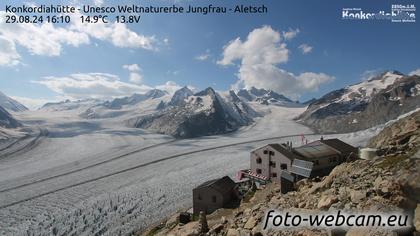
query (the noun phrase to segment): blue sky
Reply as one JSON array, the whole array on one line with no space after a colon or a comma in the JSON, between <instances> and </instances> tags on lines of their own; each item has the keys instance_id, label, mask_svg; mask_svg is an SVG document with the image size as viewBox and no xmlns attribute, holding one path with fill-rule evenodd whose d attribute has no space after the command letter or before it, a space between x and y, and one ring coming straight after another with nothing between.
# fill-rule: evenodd
<instances>
[{"instance_id":1,"label":"blue sky","mask_svg":"<svg viewBox=\"0 0 420 236\"><path fill-rule=\"evenodd\" d=\"M0 47L4 53L0 53L0 91L30 105L39 104L48 100L74 99L92 97L100 98L126 95L157 87L172 91L180 86L188 85L201 89L211 86L218 90L253 86L270 88L295 99L304 100L322 95L331 90L359 82L367 72L394 69L407 74L419 68L420 36L419 23L395 23L377 20L361 21L341 19L341 9L348 7L359 7L366 11L390 10L392 4L416 4L413 1L310 1L238 0L220 1L157 0L148 2L157 5L183 5L204 6L211 5L232 7L238 4L267 5L268 14L195 14L168 14L142 15L140 24L98 26L70 25L57 24L50 28L37 25L14 27L0 22ZM18 5L24 1L5 0L0 6L2 12L6 4ZM34 5L71 1L31 1ZM77 0L75 4L92 4L91 0ZM111 3L126 4L139 1L121 0ZM110 5L110 1L105 0L103 6ZM140 1L146 6L148 1Z\"/></svg>"}]
</instances>

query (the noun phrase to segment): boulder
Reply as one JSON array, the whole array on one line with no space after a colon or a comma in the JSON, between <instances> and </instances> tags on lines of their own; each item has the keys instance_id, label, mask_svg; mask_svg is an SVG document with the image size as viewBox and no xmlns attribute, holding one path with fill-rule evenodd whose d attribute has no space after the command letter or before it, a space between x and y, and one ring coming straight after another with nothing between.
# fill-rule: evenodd
<instances>
[{"instance_id":1,"label":"boulder","mask_svg":"<svg viewBox=\"0 0 420 236\"><path fill-rule=\"evenodd\" d=\"M217 224L213 226L210 230L211 233L215 233L217 234L219 233L223 230L224 226L223 224Z\"/></svg>"},{"instance_id":2,"label":"boulder","mask_svg":"<svg viewBox=\"0 0 420 236\"><path fill-rule=\"evenodd\" d=\"M255 218L251 216L247 221L245 224L244 228L250 230L254 228L257 224L257 222Z\"/></svg>"},{"instance_id":3,"label":"boulder","mask_svg":"<svg viewBox=\"0 0 420 236\"><path fill-rule=\"evenodd\" d=\"M169 228L177 224L179 219L177 214L174 215L167 220L165 226L167 228Z\"/></svg>"},{"instance_id":4,"label":"boulder","mask_svg":"<svg viewBox=\"0 0 420 236\"><path fill-rule=\"evenodd\" d=\"M350 198L353 203L358 203L362 201L366 196L366 191L364 190L352 190L350 193Z\"/></svg>"},{"instance_id":5,"label":"boulder","mask_svg":"<svg viewBox=\"0 0 420 236\"><path fill-rule=\"evenodd\" d=\"M240 234L238 230L236 229L235 229L232 228L228 230L226 236L240 236Z\"/></svg>"},{"instance_id":6,"label":"boulder","mask_svg":"<svg viewBox=\"0 0 420 236\"><path fill-rule=\"evenodd\" d=\"M338 200L337 196L329 195L326 195L322 196L318 203L317 207L320 209L327 209L333 204L337 202L338 202Z\"/></svg>"}]
</instances>

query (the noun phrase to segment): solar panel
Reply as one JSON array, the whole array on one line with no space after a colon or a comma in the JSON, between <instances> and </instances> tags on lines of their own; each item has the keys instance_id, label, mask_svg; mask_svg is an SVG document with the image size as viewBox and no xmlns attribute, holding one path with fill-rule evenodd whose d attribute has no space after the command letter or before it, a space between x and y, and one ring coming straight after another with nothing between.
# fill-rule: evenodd
<instances>
[{"instance_id":1,"label":"solar panel","mask_svg":"<svg viewBox=\"0 0 420 236\"><path fill-rule=\"evenodd\" d=\"M337 154L334 150L325 145L321 143L319 143L315 145L314 144L306 146L295 148L295 151L301 155L307 158L311 158L324 157L333 155Z\"/></svg>"},{"instance_id":2,"label":"solar panel","mask_svg":"<svg viewBox=\"0 0 420 236\"><path fill-rule=\"evenodd\" d=\"M310 177L313 167L313 163L309 161L300 160L298 159L294 159L293 164L292 162L291 170L290 172L298 175L306 177Z\"/></svg>"}]
</instances>

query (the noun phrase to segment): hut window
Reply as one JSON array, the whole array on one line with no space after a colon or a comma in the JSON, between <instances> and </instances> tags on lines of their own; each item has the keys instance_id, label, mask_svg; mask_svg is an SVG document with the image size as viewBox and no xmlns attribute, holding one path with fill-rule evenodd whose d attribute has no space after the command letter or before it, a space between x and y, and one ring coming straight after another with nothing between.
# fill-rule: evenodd
<instances>
[{"instance_id":1,"label":"hut window","mask_svg":"<svg viewBox=\"0 0 420 236\"><path fill-rule=\"evenodd\" d=\"M262 159L258 157L256 160L256 162L257 164L261 164L262 163Z\"/></svg>"},{"instance_id":2,"label":"hut window","mask_svg":"<svg viewBox=\"0 0 420 236\"><path fill-rule=\"evenodd\" d=\"M198 196L198 200L202 200L202 198L200 194Z\"/></svg>"},{"instance_id":3,"label":"hut window","mask_svg":"<svg viewBox=\"0 0 420 236\"><path fill-rule=\"evenodd\" d=\"M280 166L282 170L287 170L287 164L281 164L281 166Z\"/></svg>"},{"instance_id":4,"label":"hut window","mask_svg":"<svg viewBox=\"0 0 420 236\"><path fill-rule=\"evenodd\" d=\"M277 177L277 173L273 172L272 175L272 177L276 178Z\"/></svg>"},{"instance_id":5,"label":"hut window","mask_svg":"<svg viewBox=\"0 0 420 236\"><path fill-rule=\"evenodd\" d=\"M259 174L263 173L262 172L262 170L260 169L256 169L256 173Z\"/></svg>"},{"instance_id":6,"label":"hut window","mask_svg":"<svg viewBox=\"0 0 420 236\"><path fill-rule=\"evenodd\" d=\"M216 203L217 199L216 196L212 196L212 202L215 203Z\"/></svg>"},{"instance_id":7,"label":"hut window","mask_svg":"<svg viewBox=\"0 0 420 236\"><path fill-rule=\"evenodd\" d=\"M268 150L264 150L263 152L264 154L268 154Z\"/></svg>"},{"instance_id":8,"label":"hut window","mask_svg":"<svg viewBox=\"0 0 420 236\"><path fill-rule=\"evenodd\" d=\"M276 167L276 163L274 161L270 161L270 166L274 168Z\"/></svg>"},{"instance_id":9,"label":"hut window","mask_svg":"<svg viewBox=\"0 0 420 236\"><path fill-rule=\"evenodd\" d=\"M272 157L273 156L276 154L272 151L269 151L269 153Z\"/></svg>"}]
</instances>

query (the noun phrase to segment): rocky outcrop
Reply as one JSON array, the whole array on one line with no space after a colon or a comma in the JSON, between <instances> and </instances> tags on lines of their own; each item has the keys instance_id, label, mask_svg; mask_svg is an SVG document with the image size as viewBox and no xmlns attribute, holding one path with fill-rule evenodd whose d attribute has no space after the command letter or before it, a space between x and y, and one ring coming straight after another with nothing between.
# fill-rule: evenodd
<instances>
[{"instance_id":1,"label":"rocky outcrop","mask_svg":"<svg viewBox=\"0 0 420 236\"><path fill-rule=\"evenodd\" d=\"M304 229L275 231L274 230L262 231L262 224L266 212L270 209L286 209L292 212L312 213L316 214L321 210L365 211L380 212L409 212L413 214L419 203L417 192L420 188L420 159L408 158L393 165L382 165L383 161L375 161L359 160L355 162L342 164L333 171L331 175L319 180L314 179L299 181L297 190L281 195L279 186L271 184L262 190L258 190L254 197L247 203L242 203L240 207L232 211L225 209L217 211L209 216L210 219L219 219L224 215L224 222L213 220L208 221L210 230L206 235L326 235L331 235L331 231L325 230ZM199 235L192 233L197 231L184 232L186 228L197 223L193 222L186 225L179 225L175 227L162 229L157 235L177 235L181 232L191 235ZM394 235L393 233L384 229L363 231L365 235ZM346 235L358 235L360 229L349 229ZM416 179L416 183L409 179ZM418 213L414 216L418 218Z\"/></svg>"},{"instance_id":2,"label":"rocky outcrop","mask_svg":"<svg viewBox=\"0 0 420 236\"><path fill-rule=\"evenodd\" d=\"M369 147L382 149L384 151L388 151L385 149L394 149L398 148L402 151L414 148L420 146L420 110L410 115L401 119L385 128L377 135L370 140L368 144Z\"/></svg>"},{"instance_id":3,"label":"rocky outcrop","mask_svg":"<svg viewBox=\"0 0 420 236\"><path fill-rule=\"evenodd\" d=\"M1 92L0 93L0 106L10 111L15 112L25 111L29 109L17 101L7 96Z\"/></svg>"},{"instance_id":4,"label":"rocky outcrop","mask_svg":"<svg viewBox=\"0 0 420 236\"><path fill-rule=\"evenodd\" d=\"M419 235L420 231L420 154L417 137L418 131L419 113L415 113L402 119L387 127L377 136L370 141L370 146L378 148L387 147L387 152L379 153L380 156L372 160L359 160L337 166L329 175L322 178L304 179L295 184L295 190L282 195L278 184L270 184L261 190L257 190L254 196L248 201L243 201L239 208L233 210L229 209L221 209L208 216L210 230L206 235L330 235L335 234L327 229L286 229L279 231L269 230L264 232L261 227L266 213L269 209L286 210L291 212L312 213L316 214L320 211L328 211L339 210L353 212L357 211L366 212L405 212L413 215L413 227L403 235ZM174 227L161 229L156 235L199 235L193 229L196 221L185 225L178 225ZM385 228L370 229L350 228L344 234L348 236L355 235L397 235L397 233Z\"/></svg>"},{"instance_id":5,"label":"rocky outcrop","mask_svg":"<svg viewBox=\"0 0 420 236\"><path fill-rule=\"evenodd\" d=\"M298 121L308 126L321 133L334 133L353 132L366 129L378 125L383 124L390 120L396 119L399 116L414 110L420 107L420 77L416 75L410 76L405 76L398 72L392 71L382 74L370 80L338 90L329 93L315 101L311 102L307 110L297 118Z\"/></svg>"},{"instance_id":6,"label":"rocky outcrop","mask_svg":"<svg viewBox=\"0 0 420 236\"><path fill-rule=\"evenodd\" d=\"M14 119L12 115L2 107L0 105L0 127L7 128L16 128L21 126L20 122L19 122L15 119Z\"/></svg>"},{"instance_id":7,"label":"rocky outcrop","mask_svg":"<svg viewBox=\"0 0 420 236\"><path fill-rule=\"evenodd\" d=\"M193 93L187 86L184 87L176 91L168 104L168 106L180 106L185 104L185 99L186 99L194 94Z\"/></svg>"}]
</instances>

